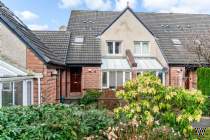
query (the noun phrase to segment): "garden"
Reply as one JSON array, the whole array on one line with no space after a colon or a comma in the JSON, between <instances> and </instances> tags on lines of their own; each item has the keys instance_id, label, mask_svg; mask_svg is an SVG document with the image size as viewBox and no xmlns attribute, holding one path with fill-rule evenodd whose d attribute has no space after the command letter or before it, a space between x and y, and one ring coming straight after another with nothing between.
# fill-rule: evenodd
<instances>
[{"instance_id":1,"label":"garden","mask_svg":"<svg viewBox=\"0 0 210 140\"><path fill-rule=\"evenodd\" d=\"M158 78L148 72L132 81L128 81L124 86L124 88L116 92L116 96L121 103L115 106L111 109L99 104L98 98L100 97L101 93L97 91L88 91L87 93L80 102L68 105L60 104L52 104L37 106L31 106L23 107L19 106L13 107L4 107L0 109L0 139L5 140L21 139L26 140L30 139L35 140L67 140L65 139L74 140L152 140L195 139L200 139L195 135L195 131L192 127L192 123L200 120L202 116L202 110L205 109L207 97L203 95L200 91L189 91L184 89L168 87L163 86ZM209 138L206 134L207 139Z\"/></svg>"}]
</instances>

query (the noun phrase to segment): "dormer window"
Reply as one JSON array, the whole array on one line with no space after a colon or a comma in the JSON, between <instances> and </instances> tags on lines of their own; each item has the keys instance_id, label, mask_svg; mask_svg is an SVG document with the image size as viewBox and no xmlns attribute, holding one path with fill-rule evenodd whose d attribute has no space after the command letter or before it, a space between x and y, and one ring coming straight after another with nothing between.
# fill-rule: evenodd
<instances>
[{"instance_id":1,"label":"dormer window","mask_svg":"<svg viewBox=\"0 0 210 140\"><path fill-rule=\"evenodd\" d=\"M121 53L121 42L119 41L108 41L107 44L108 50L108 54L112 55L116 55Z\"/></svg>"},{"instance_id":2,"label":"dormer window","mask_svg":"<svg viewBox=\"0 0 210 140\"><path fill-rule=\"evenodd\" d=\"M85 43L84 42L84 37L82 36L76 36L74 39L74 43L81 44Z\"/></svg>"}]
</instances>

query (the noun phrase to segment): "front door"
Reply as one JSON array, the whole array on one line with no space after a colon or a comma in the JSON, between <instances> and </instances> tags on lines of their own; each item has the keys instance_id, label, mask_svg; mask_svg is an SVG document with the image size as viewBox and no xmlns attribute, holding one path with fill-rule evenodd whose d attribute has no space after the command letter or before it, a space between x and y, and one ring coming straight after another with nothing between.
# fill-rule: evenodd
<instances>
[{"instance_id":1,"label":"front door","mask_svg":"<svg viewBox=\"0 0 210 140\"><path fill-rule=\"evenodd\" d=\"M70 74L71 84L70 82L71 88L71 92L81 92L81 68L73 68L70 70Z\"/></svg>"}]
</instances>

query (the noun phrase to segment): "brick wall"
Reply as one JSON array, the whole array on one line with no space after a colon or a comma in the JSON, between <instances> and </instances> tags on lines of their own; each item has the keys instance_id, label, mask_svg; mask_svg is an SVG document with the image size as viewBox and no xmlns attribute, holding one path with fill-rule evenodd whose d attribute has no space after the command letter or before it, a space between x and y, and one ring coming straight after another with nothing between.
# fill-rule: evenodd
<instances>
[{"instance_id":1,"label":"brick wall","mask_svg":"<svg viewBox=\"0 0 210 140\"><path fill-rule=\"evenodd\" d=\"M185 75L185 67L170 67L169 70L169 84L170 86L179 87L185 87L185 79L184 81Z\"/></svg>"},{"instance_id":2,"label":"brick wall","mask_svg":"<svg viewBox=\"0 0 210 140\"><path fill-rule=\"evenodd\" d=\"M193 90L191 89L197 89L197 75L196 71L190 71L189 76L189 89Z\"/></svg>"},{"instance_id":3,"label":"brick wall","mask_svg":"<svg viewBox=\"0 0 210 140\"><path fill-rule=\"evenodd\" d=\"M27 49L27 55L26 53L27 59L26 63L27 69L37 73L41 73L43 74L43 78L41 80L41 86L42 98L41 102L44 103L55 103L56 101L56 76L55 76L50 75L57 70L53 69L49 69L30 49ZM37 79L34 79L34 102L35 104L38 103L38 83Z\"/></svg>"},{"instance_id":4,"label":"brick wall","mask_svg":"<svg viewBox=\"0 0 210 140\"><path fill-rule=\"evenodd\" d=\"M82 88L83 90L92 89L101 89L101 68L99 67L83 67L82 70Z\"/></svg>"}]
</instances>

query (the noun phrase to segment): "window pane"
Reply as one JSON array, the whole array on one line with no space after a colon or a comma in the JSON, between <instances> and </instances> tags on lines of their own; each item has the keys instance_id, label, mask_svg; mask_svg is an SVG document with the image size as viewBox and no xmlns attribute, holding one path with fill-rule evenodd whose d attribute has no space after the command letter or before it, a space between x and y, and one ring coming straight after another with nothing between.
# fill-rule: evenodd
<instances>
[{"instance_id":1,"label":"window pane","mask_svg":"<svg viewBox=\"0 0 210 140\"><path fill-rule=\"evenodd\" d=\"M32 86L32 82L30 81L28 81L27 84L27 105L31 105L32 104L31 100L32 98L32 94L31 90Z\"/></svg>"},{"instance_id":2,"label":"window pane","mask_svg":"<svg viewBox=\"0 0 210 140\"><path fill-rule=\"evenodd\" d=\"M131 80L130 79L130 72L125 72L125 81Z\"/></svg>"},{"instance_id":3,"label":"window pane","mask_svg":"<svg viewBox=\"0 0 210 140\"><path fill-rule=\"evenodd\" d=\"M122 86L123 84L123 72L117 72L117 86Z\"/></svg>"},{"instance_id":4,"label":"window pane","mask_svg":"<svg viewBox=\"0 0 210 140\"><path fill-rule=\"evenodd\" d=\"M9 106L13 105L13 100L12 91L2 91L2 106Z\"/></svg>"},{"instance_id":5,"label":"window pane","mask_svg":"<svg viewBox=\"0 0 210 140\"><path fill-rule=\"evenodd\" d=\"M107 42L108 49L108 53L111 54L113 54L113 42Z\"/></svg>"},{"instance_id":6,"label":"window pane","mask_svg":"<svg viewBox=\"0 0 210 140\"><path fill-rule=\"evenodd\" d=\"M13 105L13 99L12 84L10 83L2 83L2 106L9 106Z\"/></svg>"},{"instance_id":7,"label":"window pane","mask_svg":"<svg viewBox=\"0 0 210 140\"><path fill-rule=\"evenodd\" d=\"M115 54L119 54L120 52L120 44L122 43L118 42L115 42Z\"/></svg>"},{"instance_id":8,"label":"window pane","mask_svg":"<svg viewBox=\"0 0 210 140\"><path fill-rule=\"evenodd\" d=\"M116 72L109 72L109 87L111 88L115 88L116 86Z\"/></svg>"},{"instance_id":9,"label":"window pane","mask_svg":"<svg viewBox=\"0 0 210 140\"><path fill-rule=\"evenodd\" d=\"M134 54L140 55L141 53L141 49L140 42L134 42Z\"/></svg>"},{"instance_id":10,"label":"window pane","mask_svg":"<svg viewBox=\"0 0 210 140\"><path fill-rule=\"evenodd\" d=\"M15 85L15 105L23 105L23 83L21 80L20 82L16 82Z\"/></svg>"},{"instance_id":11,"label":"window pane","mask_svg":"<svg viewBox=\"0 0 210 140\"><path fill-rule=\"evenodd\" d=\"M158 72L158 76L161 81L162 84L163 82L163 73L162 72Z\"/></svg>"},{"instance_id":12,"label":"window pane","mask_svg":"<svg viewBox=\"0 0 210 140\"><path fill-rule=\"evenodd\" d=\"M148 55L149 53L149 47L148 42L143 42L142 45L142 55Z\"/></svg>"},{"instance_id":13,"label":"window pane","mask_svg":"<svg viewBox=\"0 0 210 140\"><path fill-rule=\"evenodd\" d=\"M105 87L107 87L107 72L103 72L103 76L102 80L103 82L102 86Z\"/></svg>"}]
</instances>

